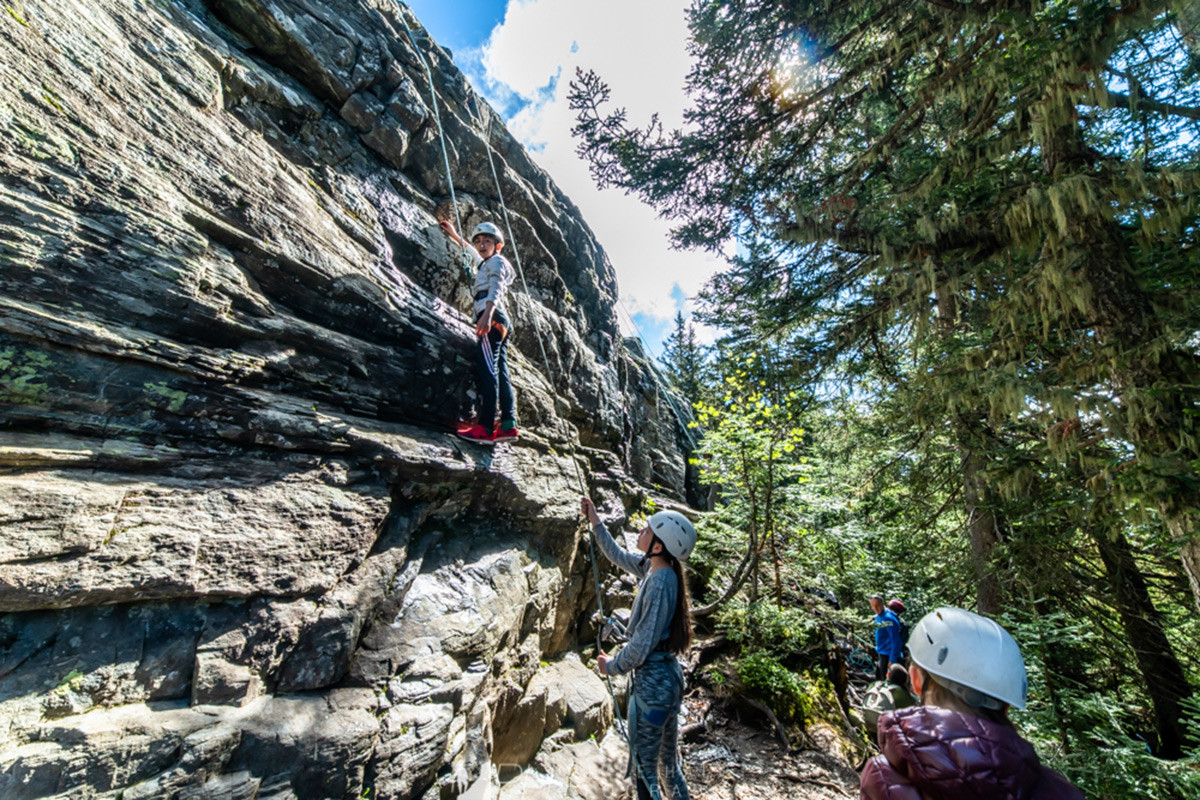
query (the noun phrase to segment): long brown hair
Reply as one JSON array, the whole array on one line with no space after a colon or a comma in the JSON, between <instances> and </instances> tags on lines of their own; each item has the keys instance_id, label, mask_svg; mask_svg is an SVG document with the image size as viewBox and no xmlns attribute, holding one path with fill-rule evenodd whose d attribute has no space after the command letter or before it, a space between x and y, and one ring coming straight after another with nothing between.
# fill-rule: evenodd
<instances>
[{"instance_id":1,"label":"long brown hair","mask_svg":"<svg viewBox=\"0 0 1200 800\"><path fill-rule=\"evenodd\" d=\"M683 655L690 646L692 639L692 623L690 611L690 599L682 563L663 547L663 555L667 557L675 574L677 582L677 596L674 614L671 621L667 644L668 650L677 655Z\"/></svg>"}]
</instances>

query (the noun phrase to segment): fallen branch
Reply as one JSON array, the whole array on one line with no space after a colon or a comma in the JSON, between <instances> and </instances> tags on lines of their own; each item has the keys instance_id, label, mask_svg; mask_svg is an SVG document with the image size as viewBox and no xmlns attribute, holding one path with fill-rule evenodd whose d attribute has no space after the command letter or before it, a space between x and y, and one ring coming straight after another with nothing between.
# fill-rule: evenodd
<instances>
[{"instance_id":1,"label":"fallen branch","mask_svg":"<svg viewBox=\"0 0 1200 800\"><path fill-rule=\"evenodd\" d=\"M808 784L819 786L846 796L854 797L855 795L849 792L843 787L837 784L817 778L808 776L803 776L796 773L783 773L782 777L795 783Z\"/></svg>"},{"instance_id":2,"label":"fallen branch","mask_svg":"<svg viewBox=\"0 0 1200 800\"><path fill-rule=\"evenodd\" d=\"M743 697L742 700L750 706L766 715L772 723L779 738L782 744L789 750L791 749L791 744L783 725L770 708L764 704L751 698Z\"/></svg>"}]
</instances>

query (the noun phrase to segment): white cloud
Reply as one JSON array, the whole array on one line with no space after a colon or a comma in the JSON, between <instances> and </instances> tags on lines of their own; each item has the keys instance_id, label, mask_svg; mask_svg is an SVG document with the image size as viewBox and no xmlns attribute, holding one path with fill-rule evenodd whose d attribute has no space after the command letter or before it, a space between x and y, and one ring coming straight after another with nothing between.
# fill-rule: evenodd
<instances>
[{"instance_id":1,"label":"white cloud","mask_svg":"<svg viewBox=\"0 0 1200 800\"><path fill-rule=\"evenodd\" d=\"M686 101L683 88L690 62L686 51L687 31L684 10L689 0L610 0L601 3L578 0L510 0L503 22L495 28L481 52L466 57L464 67L497 109L515 111L508 120L509 129L533 151L533 156L576 203L608 253L617 272L622 302L627 312L638 318L655 352L661 353L661 342L654 332L675 315L679 293L692 298L722 263L708 253L671 251L668 244L668 223L658 219L653 209L617 190L597 190L585 165L575 153L576 143L569 132L575 121L566 97L577 67L594 70L611 86L614 105L626 107L631 125L643 125L657 112L667 129L680 125ZM703 331L704 338L711 339L712 331Z\"/></svg>"}]
</instances>

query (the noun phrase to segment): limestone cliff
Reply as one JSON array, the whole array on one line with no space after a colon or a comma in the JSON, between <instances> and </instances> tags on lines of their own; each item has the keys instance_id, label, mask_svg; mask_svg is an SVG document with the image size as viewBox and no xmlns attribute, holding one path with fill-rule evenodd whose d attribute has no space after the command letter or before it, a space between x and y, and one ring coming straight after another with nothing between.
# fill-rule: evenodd
<instances>
[{"instance_id":1,"label":"limestone cliff","mask_svg":"<svg viewBox=\"0 0 1200 800\"><path fill-rule=\"evenodd\" d=\"M617 518L651 491L684 496L683 432L641 360L622 346L616 325L614 271L577 209L533 162L408 11L389 0L6 0L0 17L0 581L0 796L8 798L449 798L477 779L495 749L527 757L529 723L586 737L612 714L591 701L561 701L535 673L589 635L586 619L594 594L577 514L581 477ZM514 375L524 439L491 452L442 433L464 409L471 388L466 276L435 219L452 213L430 89L437 94L463 225L500 215L486 152L492 147L529 287L513 287ZM400 13L417 34L418 52L403 31Z\"/></svg>"}]
</instances>

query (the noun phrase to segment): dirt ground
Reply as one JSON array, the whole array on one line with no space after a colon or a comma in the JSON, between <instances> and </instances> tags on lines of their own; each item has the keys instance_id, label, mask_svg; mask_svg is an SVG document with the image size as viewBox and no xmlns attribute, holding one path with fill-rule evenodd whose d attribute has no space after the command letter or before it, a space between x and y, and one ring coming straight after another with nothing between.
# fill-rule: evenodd
<instances>
[{"instance_id":1,"label":"dirt ground","mask_svg":"<svg viewBox=\"0 0 1200 800\"><path fill-rule=\"evenodd\" d=\"M858 777L850 763L860 761L866 751L847 752L854 747L845 732L824 724L812 724L803 732L784 733L793 740L786 746L772 722L758 709L714 698L704 687L694 687L685 698L682 750L685 774L692 800L844 800L858 797ZM546 741L531 765L515 775L503 776L498 800L634 800L633 786L626 776L629 749L615 726L603 737L580 742L552 738Z\"/></svg>"},{"instance_id":2,"label":"dirt ground","mask_svg":"<svg viewBox=\"0 0 1200 800\"><path fill-rule=\"evenodd\" d=\"M683 745L684 769L692 800L777 800L802 798L814 800L841 800L858 797L859 779L849 760L855 756L844 751L844 739L831 729L823 726L813 726L789 748L783 745L769 720L750 709L743 711L714 702L702 692L694 692L686 701L689 720L698 722L701 713L707 711L707 725L687 736Z\"/></svg>"}]
</instances>

